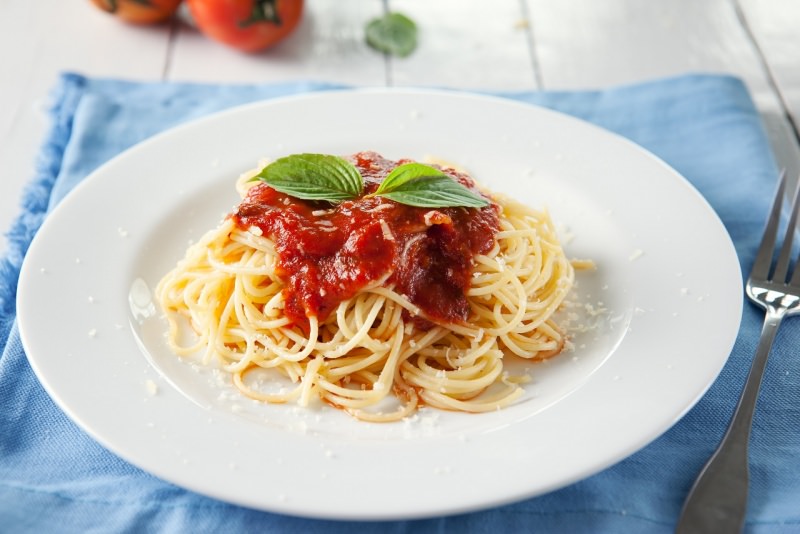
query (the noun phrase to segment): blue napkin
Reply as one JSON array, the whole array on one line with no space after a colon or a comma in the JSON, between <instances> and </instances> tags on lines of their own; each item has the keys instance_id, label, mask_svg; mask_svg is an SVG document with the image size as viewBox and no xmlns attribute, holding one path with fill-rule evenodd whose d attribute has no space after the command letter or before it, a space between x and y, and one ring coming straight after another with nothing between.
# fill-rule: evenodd
<instances>
[{"instance_id":1,"label":"blue napkin","mask_svg":"<svg viewBox=\"0 0 800 534\"><path fill-rule=\"evenodd\" d=\"M449 517L388 523L353 523L304 519L254 511L212 500L166 483L115 457L74 425L49 399L29 367L15 324L15 288L25 249L50 208L97 166L133 144L168 127L234 105L272 97L334 87L317 83L235 86L132 82L94 79L66 73L53 93L52 129L40 153L36 175L23 196L22 213L9 232L10 247L0 265L0 340L3 350L0 362L0 532L247 532L252 531L359 532L671 532L692 481L721 438L746 375L760 329L762 312L746 304L741 330L729 362L707 394L679 423L644 449L595 476L549 494L501 508ZM592 92L516 92L503 96L559 110L620 133L654 152L688 178L711 203L732 235L745 273L750 269L775 183L776 167L758 115L741 81L725 76L693 75ZM752 485L747 522L749 532L800 532L800 359L789 349L800 346L800 331L790 321L781 331L764 381L752 438Z\"/></svg>"}]
</instances>

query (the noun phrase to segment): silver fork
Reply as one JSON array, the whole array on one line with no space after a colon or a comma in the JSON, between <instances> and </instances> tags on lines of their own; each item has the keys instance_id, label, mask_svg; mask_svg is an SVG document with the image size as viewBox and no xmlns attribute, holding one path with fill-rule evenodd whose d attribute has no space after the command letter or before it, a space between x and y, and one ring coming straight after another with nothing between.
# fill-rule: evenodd
<instances>
[{"instance_id":1,"label":"silver fork","mask_svg":"<svg viewBox=\"0 0 800 534\"><path fill-rule=\"evenodd\" d=\"M734 533L742 530L745 517L748 491L748 447L751 427L758 393L772 344L782 320L786 317L800 312L800 266L794 267L794 273L789 277L793 241L800 207L800 186L794 192L790 218L775 266L771 271L786 181L785 170L780 176L778 188L756 258L746 285L746 292L751 301L765 309L765 319L758 347L745 385L730 424L719 446L702 470L687 497L675 533Z\"/></svg>"}]
</instances>

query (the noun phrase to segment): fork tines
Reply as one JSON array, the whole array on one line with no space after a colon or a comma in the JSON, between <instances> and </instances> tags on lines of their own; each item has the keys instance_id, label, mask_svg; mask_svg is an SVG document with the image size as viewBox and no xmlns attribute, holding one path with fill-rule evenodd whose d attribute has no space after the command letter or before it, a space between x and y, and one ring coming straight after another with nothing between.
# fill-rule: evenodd
<instances>
[{"instance_id":1,"label":"fork tines","mask_svg":"<svg viewBox=\"0 0 800 534\"><path fill-rule=\"evenodd\" d=\"M795 269L791 279L787 280L791 260L794 237L797 225L798 213L800 209L800 179L792 197L791 212L778 258L773 269L770 273L780 221L787 179L785 169L780 173L778 189L774 197L773 203L761 243L750 275L750 279L781 284L788 284L794 286L800 286L800 269Z\"/></svg>"}]
</instances>

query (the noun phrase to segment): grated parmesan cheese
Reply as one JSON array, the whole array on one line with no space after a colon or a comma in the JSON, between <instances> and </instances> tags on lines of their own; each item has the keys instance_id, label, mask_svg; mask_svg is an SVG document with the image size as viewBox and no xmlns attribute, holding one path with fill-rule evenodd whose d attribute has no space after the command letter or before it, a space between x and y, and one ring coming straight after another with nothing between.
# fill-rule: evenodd
<instances>
[{"instance_id":1,"label":"grated parmesan cheese","mask_svg":"<svg viewBox=\"0 0 800 534\"><path fill-rule=\"evenodd\" d=\"M395 238L391 231L391 230L385 220L379 218L379 223L381 227L383 236L385 240L390 241L395 241Z\"/></svg>"},{"instance_id":2,"label":"grated parmesan cheese","mask_svg":"<svg viewBox=\"0 0 800 534\"><path fill-rule=\"evenodd\" d=\"M149 395L151 396L155 396L158 392L158 387L156 383L152 380L148 379L145 383L145 386Z\"/></svg>"}]
</instances>

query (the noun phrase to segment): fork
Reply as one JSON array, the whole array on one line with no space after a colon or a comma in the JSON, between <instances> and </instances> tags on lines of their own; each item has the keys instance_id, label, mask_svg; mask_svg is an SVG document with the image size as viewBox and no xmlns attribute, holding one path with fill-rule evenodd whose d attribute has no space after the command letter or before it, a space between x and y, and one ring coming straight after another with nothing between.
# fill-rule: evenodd
<instances>
[{"instance_id":1,"label":"fork","mask_svg":"<svg viewBox=\"0 0 800 534\"><path fill-rule=\"evenodd\" d=\"M700 473L687 497L675 533L722 533L742 531L746 510L748 489L748 445L757 396L772 344L783 318L800 312L800 266L793 268L794 272L789 279L792 244L800 208L800 187L796 188L792 203L790 218L775 266L771 272L787 175L782 170L778 187L758 252L746 285L746 293L752 302L765 309L765 319L759 343L741 396L728 428L720 444Z\"/></svg>"}]
</instances>

